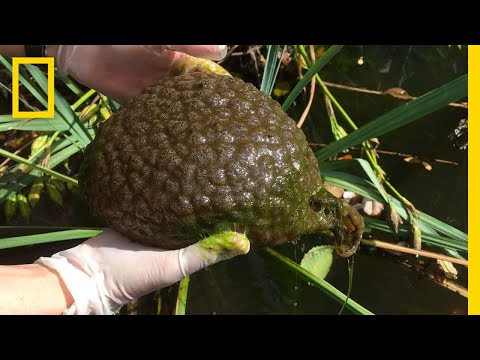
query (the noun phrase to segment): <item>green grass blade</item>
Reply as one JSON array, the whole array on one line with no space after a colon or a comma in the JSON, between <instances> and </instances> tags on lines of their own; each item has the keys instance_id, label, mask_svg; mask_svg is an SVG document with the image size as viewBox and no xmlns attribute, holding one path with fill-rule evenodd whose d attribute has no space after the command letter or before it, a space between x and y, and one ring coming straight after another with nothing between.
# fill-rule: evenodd
<instances>
[{"instance_id":1,"label":"green grass blade","mask_svg":"<svg viewBox=\"0 0 480 360\"><path fill-rule=\"evenodd\" d=\"M422 239L427 239L426 242L442 247L452 256L459 258L464 258L454 251L468 248L467 235L459 230L431 216L419 211L420 220L419 225L422 232ZM378 192L374 189L372 183L360 177L351 174L327 170L322 172L322 177L325 182L354 192L360 195L385 204L386 202ZM408 215L406 211L399 200L388 195L390 202L397 212L404 220L408 221ZM333 167L338 167L337 162L323 163L321 164L329 164L331 169ZM447 234L450 238L444 237L437 234ZM391 232L387 226L387 232ZM367 221L367 217L363 217Z\"/></svg>"},{"instance_id":2,"label":"green grass blade","mask_svg":"<svg viewBox=\"0 0 480 360\"><path fill-rule=\"evenodd\" d=\"M36 111L36 109L32 106L25 100L23 96L20 95L19 97L19 101L25 105L29 110L30 111ZM0 87L4 89L11 94L13 93L11 88L8 87L1 82L0 83Z\"/></svg>"},{"instance_id":3,"label":"green grass blade","mask_svg":"<svg viewBox=\"0 0 480 360\"><path fill-rule=\"evenodd\" d=\"M346 173L331 171L323 171L322 177L325 183L337 186L356 193L357 194L379 202L385 204L384 200L378 192L372 188L373 184L364 179L354 175ZM404 220L408 220L408 214L399 201L390 197L392 204L397 212ZM424 226L420 226L422 231L428 231Z\"/></svg>"},{"instance_id":4,"label":"green grass blade","mask_svg":"<svg viewBox=\"0 0 480 360\"><path fill-rule=\"evenodd\" d=\"M280 58L277 57L276 59L276 63L274 71L270 80L270 81L267 94L270 95L271 95L272 92L278 75L284 54L286 50L286 45L284 45L283 49L280 55Z\"/></svg>"},{"instance_id":5,"label":"green grass blade","mask_svg":"<svg viewBox=\"0 0 480 360\"><path fill-rule=\"evenodd\" d=\"M423 222L435 229L439 232L466 243L468 242L468 235L460 230L433 217L423 212L419 211L420 217Z\"/></svg>"},{"instance_id":6,"label":"green grass blade","mask_svg":"<svg viewBox=\"0 0 480 360\"><path fill-rule=\"evenodd\" d=\"M73 93L79 97L81 97L84 95L84 91L81 90L75 82L71 80L68 76L61 74L56 70L55 71L55 77L56 77L62 81Z\"/></svg>"},{"instance_id":7,"label":"green grass blade","mask_svg":"<svg viewBox=\"0 0 480 360\"><path fill-rule=\"evenodd\" d=\"M189 276L187 276L180 281L177 299L176 302L174 313L174 315L185 315L186 309L188 290L190 280Z\"/></svg>"},{"instance_id":8,"label":"green grass blade","mask_svg":"<svg viewBox=\"0 0 480 360\"><path fill-rule=\"evenodd\" d=\"M270 87L271 79L273 78L278 54L279 45L268 45L268 49L267 56L261 83L260 90L268 95L271 94L267 91Z\"/></svg>"},{"instance_id":9,"label":"green grass blade","mask_svg":"<svg viewBox=\"0 0 480 360\"><path fill-rule=\"evenodd\" d=\"M30 173L22 175L21 177L13 182L10 181L15 177L14 173L10 173L6 175L0 179L0 186L4 186L0 190L0 203L6 200L6 199L11 192L17 192L34 182L37 178L37 177L41 175L41 171L33 170ZM65 160L72 155L79 151L79 145L74 144L60 152L56 158L52 157L49 162L49 167L53 167L57 165L61 162ZM74 185L78 186L78 182ZM76 181L75 179L72 180Z\"/></svg>"},{"instance_id":10,"label":"green grass blade","mask_svg":"<svg viewBox=\"0 0 480 360\"><path fill-rule=\"evenodd\" d=\"M29 230L36 231L41 230L39 231L61 230L91 230L100 231L100 232L105 230L105 228L93 227L89 227L67 226L44 226L38 225L40 226L30 225L8 225L6 226L0 226L0 230L7 230L5 229L14 230Z\"/></svg>"},{"instance_id":11,"label":"green grass blade","mask_svg":"<svg viewBox=\"0 0 480 360\"><path fill-rule=\"evenodd\" d=\"M387 202L375 188L373 183L363 178L353 174L330 170L324 170L321 175L325 183L331 184L356 193L360 195L384 204ZM402 218L407 219L408 215L404 208L402 206L400 202L392 203ZM387 194L391 202L393 197Z\"/></svg>"},{"instance_id":12,"label":"green grass blade","mask_svg":"<svg viewBox=\"0 0 480 360\"><path fill-rule=\"evenodd\" d=\"M358 158L355 158L351 160L331 161L321 162L319 165L321 169L332 169L330 170L347 168L351 167L357 163L360 165L370 180L386 202L388 202L388 195L383 187L378 180L370 164L366 160Z\"/></svg>"},{"instance_id":13,"label":"green grass blade","mask_svg":"<svg viewBox=\"0 0 480 360\"><path fill-rule=\"evenodd\" d=\"M0 239L0 249L4 249L45 243L77 239L85 238L89 238L97 235L103 231L99 230L92 230L79 229L75 230L70 230L54 232L49 233L32 235L13 237L6 238Z\"/></svg>"},{"instance_id":14,"label":"green grass blade","mask_svg":"<svg viewBox=\"0 0 480 360\"><path fill-rule=\"evenodd\" d=\"M322 177L325 183L337 186L347 190L352 191L362 196L379 202L385 204L385 202L381 195L373 188L373 184L366 180L357 176L351 174L331 171L324 171ZM404 220L408 220L408 214L399 201L389 196L391 203L397 212ZM432 234L433 230L427 225L420 223L421 230Z\"/></svg>"},{"instance_id":15,"label":"green grass blade","mask_svg":"<svg viewBox=\"0 0 480 360\"><path fill-rule=\"evenodd\" d=\"M87 100L97 92L91 88L87 93L83 94L71 107L74 111L76 109Z\"/></svg>"},{"instance_id":16,"label":"green grass blade","mask_svg":"<svg viewBox=\"0 0 480 360\"><path fill-rule=\"evenodd\" d=\"M61 139L54 142L51 146L51 155L53 155L50 159L49 164L49 168L53 168L66 158L64 158L59 161L56 160L57 156L55 154L71 144L71 141L68 139ZM19 167L22 165L18 164L9 169L9 170L4 176L0 177L0 188L1 188L9 183L15 175L19 169ZM45 147L43 150L39 151L28 158L29 161L33 162L40 156L45 152ZM81 144L77 143L72 145L72 147L76 147L79 152L82 148ZM29 173L32 174L33 172L37 176L42 173L34 170Z\"/></svg>"},{"instance_id":17,"label":"green grass blade","mask_svg":"<svg viewBox=\"0 0 480 360\"><path fill-rule=\"evenodd\" d=\"M63 118L71 128L71 132L77 136L80 141L84 144L84 146L88 145L93 139L88 132L84 125L80 121L68 103L59 92L55 90L54 93L54 97L55 107ZM43 73L37 66L31 65L24 65L45 93L48 91L48 82L47 78Z\"/></svg>"},{"instance_id":18,"label":"green grass blade","mask_svg":"<svg viewBox=\"0 0 480 360\"><path fill-rule=\"evenodd\" d=\"M63 119L71 130L72 134L78 137L79 140L86 146L93 139L92 137L65 100L57 91L54 92L55 102L55 106L58 111L55 111L55 117ZM38 84L38 85L31 81L25 73L23 68L19 68L19 81L25 86L27 90L31 92L40 103L46 108L48 107L47 100L48 83L47 79L37 66L27 64L25 67ZM0 55L0 61L11 73L12 67L9 61Z\"/></svg>"},{"instance_id":19,"label":"green grass blade","mask_svg":"<svg viewBox=\"0 0 480 360\"><path fill-rule=\"evenodd\" d=\"M338 186L345 189L352 191L360 195L385 204L385 202L381 195L372 188L373 184L364 179L351 174L332 171L323 171L322 177L325 183ZM436 234L436 232L447 235L459 242L464 243L468 243L468 235L450 225L443 222L423 212L419 211L420 225L422 232L430 234ZM396 199L390 196L389 195L390 202L401 217L406 220L408 219L408 215L400 202Z\"/></svg>"},{"instance_id":20,"label":"green grass blade","mask_svg":"<svg viewBox=\"0 0 480 360\"><path fill-rule=\"evenodd\" d=\"M64 140L68 141L71 145L74 145L80 148L78 149L80 150L84 148L83 143L81 143L78 139L76 135L69 134L65 133L64 136ZM95 129L94 129L91 127L89 127L88 130L91 136L95 137Z\"/></svg>"},{"instance_id":21,"label":"green grass blade","mask_svg":"<svg viewBox=\"0 0 480 360\"><path fill-rule=\"evenodd\" d=\"M75 144L73 144L53 155L51 157L49 161L49 166L53 167L57 165L67 159L81 150L81 147L79 143Z\"/></svg>"},{"instance_id":22,"label":"green grass blade","mask_svg":"<svg viewBox=\"0 0 480 360\"><path fill-rule=\"evenodd\" d=\"M343 48L343 45L333 45L318 59L297 84L291 92L283 104L282 107L284 111L287 111L295 99L296 99L303 89L311 80L331 59L335 55Z\"/></svg>"},{"instance_id":23,"label":"green grass blade","mask_svg":"<svg viewBox=\"0 0 480 360\"><path fill-rule=\"evenodd\" d=\"M282 63L283 53L284 55L287 48L286 44L285 46L284 44L282 52L279 59L278 54L278 47L274 50L276 55L277 56L273 57L273 62L268 69L269 74L268 75L268 80L266 84L266 89L263 91L268 95L272 95L273 87L275 86L275 82L277 78L278 73L280 70L280 66Z\"/></svg>"},{"instance_id":24,"label":"green grass blade","mask_svg":"<svg viewBox=\"0 0 480 360\"><path fill-rule=\"evenodd\" d=\"M27 122L26 119L19 120L7 122L0 116L0 132L8 131L12 130L29 131L40 131L44 132L55 131L67 131L70 127L61 118L43 119L44 118L36 119L29 119Z\"/></svg>"},{"instance_id":25,"label":"green grass blade","mask_svg":"<svg viewBox=\"0 0 480 360\"><path fill-rule=\"evenodd\" d=\"M422 242L443 248L448 248L454 250L464 251L468 251L468 244L457 240L442 236L424 233L422 236ZM385 222L375 219L367 217L364 217L365 223L367 225L371 228L388 233L392 233L389 227ZM410 232L409 226L404 225L400 225L398 230L400 235L409 236Z\"/></svg>"},{"instance_id":26,"label":"green grass blade","mask_svg":"<svg viewBox=\"0 0 480 360\"><path fill-rule=\"evenodd\" d=\"M349 173L328 170L322 172L322 177L325 182L330 184L335 185L354 192L360 195L371 199L380 202L385 203L385 200L383 198L374 187L373 183L365 179ZM406 211L404 214L407 215Z\"/></svg>"},{"instance_id":27,"label":"green grass blade","mask_svg":"<svg viewBox=\"0 0 480 360\"><path fill-rule=\"evenodd\" d=\"M49 168L36 164L29 160L14 154L0 148L0 155L4 156L22 164L28 165L37 170L42 172L56 177L62 180L73 184L78 186L78 181L65 175L55 171Z\"/></svg>"},{"instance_id":28,"label":"green grass blade","mask_svg":"<svg viewBox=\"0 0 480 360\"><path fill-rule=\"evenodd\" d=\"M371 138L380 136L410 123L442 108L446 106L450 103L455 102L468 96L468 75L463 75L448 83L386 113L349 134L345 137L332 143L323 149L316 152L316 156L319 161L323 161L343 150L359 144Z\"/></svg>"},{"instance_id":29,"label":"green grass blade","mask_svg":"<svg viewBox=\"0 0 480 360\"><path fill-rule=\"evenodd\" d=\"M16 118L13 118L13 116L8 114L4 115L0 115L0 123L6 123L16 121Z\"/></svg>"},{"instance_id":30,"label":"green grass blade","mask_svg":"<svg viewBox=\"0 0 480 360\"><path fill-rule=\"evenodd\" d=\"M272 256L287 266L290 270L298 272L303 278L319 287L323 291L330 297L338 302L342 305L346 302L345 306L351 311L357 314L366 315L374 315L374 314L350 298L346 303L347 296L326 281L319 278L297 264L293 261L276 251L271 248L266 248L265 250L268 254Z\"/></svg>"},{"instance_id":31,"label":"green grass blade","mask_svg":"<svg viewBox=\"0 0 480 360\"><path fill-rule=\"evenodd\" d=\"M20 165L16 165L8 171L9 172L0 178L0 204L4 201L12 191L17 192L37 179L42 173L41 171L33 170L30 173L21 175L21 178L15 179L18 175L16 175ZM73 155L82 149L82 145L78 142L70 145L71 141L70 139L63 139L52 144L52 155L48 163L49 168L53 168Z\"/></svg>"},{"instance_id":32,"label":"green grass blade","mask_svg":"<svg viewBox=\"0 0 480 360\"><path fill-rule=\"evenodd\" d=\"M48 108L47 97L46 93L45 93L25 75L25 70L21 67L19 67L19 82L46 108ZM0 55L0 62L12 73L12 66L10 62L4 57Z\"/></svg>"}]
</instances>

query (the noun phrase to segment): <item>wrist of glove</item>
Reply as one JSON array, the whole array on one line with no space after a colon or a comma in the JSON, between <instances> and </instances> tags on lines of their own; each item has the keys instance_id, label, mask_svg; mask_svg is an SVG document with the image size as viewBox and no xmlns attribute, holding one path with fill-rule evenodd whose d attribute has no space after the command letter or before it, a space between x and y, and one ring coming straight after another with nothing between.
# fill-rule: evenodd
<instances>
[{"instance_id":1,"label":"wrist of glove","mask_svg":"<svg viewBox=\"0 0 480 360\"><path fill-rule=\"evenodd\" d=\"M71 249L59 252L51 257L40 257L36 262L55 270L59 275L72 295L74 302L71 307L65 310L64 314L112 314L123 305L132 300L180 281L184 277L218 262L229 259L235 256L248 253L250 244L245 235L232 232L226 232L206 238L188 247L178 250L166 250L144 246L131 241L113 230L109 229L104 232Z\"/></svg>"}]
</instances>

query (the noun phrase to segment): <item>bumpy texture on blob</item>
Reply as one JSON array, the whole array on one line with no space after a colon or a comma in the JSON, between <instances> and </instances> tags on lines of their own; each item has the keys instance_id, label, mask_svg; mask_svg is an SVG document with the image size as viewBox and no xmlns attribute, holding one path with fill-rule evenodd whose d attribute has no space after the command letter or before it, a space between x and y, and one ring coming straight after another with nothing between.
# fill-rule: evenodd
<instances>
[{"instance_id":1,"label":"bumpy texture on blob","mask_svg":"<svg viewBox=\"0 0 480 360\"><path fill-rule=\"evenodd\" d=\"M238 78L200 73L193 73L160 81L130 101L102 125L94 141L87 147L80 174L80 189L92 213L117 231L141 243L171 249L181 248L196 242L206 235L225 230L245 231L254 248L274 245L297 239L302 235L331 229L337 237L337 243L355 251L363 229L363 219L352 207L330 195L323 187L317 162L304 134L273 99Z\"/></svg>"}]
</instances>

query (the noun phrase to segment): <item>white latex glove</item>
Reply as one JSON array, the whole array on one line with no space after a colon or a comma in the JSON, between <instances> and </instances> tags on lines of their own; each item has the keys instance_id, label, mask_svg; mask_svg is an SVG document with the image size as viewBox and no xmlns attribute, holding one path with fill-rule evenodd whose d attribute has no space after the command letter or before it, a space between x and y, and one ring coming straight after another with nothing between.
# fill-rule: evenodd
<instances>
[{"instance_id":1,"label":"white latex glove","mask_svg":"<svg viewBox=\"0 0 480 360\"><path fill-rule=\"evenodd\" d=\"M184 277L218 262L240 255L248 253L251 244L244 235L233 232L228 232L206 238L191 246L178 250L165 250L144 246L134 242L112 230L108 229L102 233L71 249L59 252L51 257L43 257L35 261L57 271L74 299L74 304L63 314L112 314L123 305L132 300L180 281Z\"/></svg>"},{"instance_id":2,"label":"white latex glove","mask_svg":"<svg viewBox=\"0 0 480 360\"><path fill-rule=\"evenodd\" d=\"M47 55L55 57L57 67L61 73L68 74L84 85L94 89L118 102L123 103L140 93L145 88L166 77L177 74L181 69L188 54L195 57L213 60L219 60L226 56L227 50L227 45L59 45L58 49L54 46L47 46Z\"/></svg>"}]
</instances>

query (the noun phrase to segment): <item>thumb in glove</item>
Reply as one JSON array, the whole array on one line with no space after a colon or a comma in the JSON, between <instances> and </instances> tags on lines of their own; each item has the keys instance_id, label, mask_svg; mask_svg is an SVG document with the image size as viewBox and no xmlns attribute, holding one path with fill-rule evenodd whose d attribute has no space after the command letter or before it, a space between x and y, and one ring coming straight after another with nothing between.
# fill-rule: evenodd
<instances>
[{"instance_id":1,"label":"thumb in glove","mask_svg":"<svg viewBox=\"0 0 480 360\"><path fill-rule=\"evenodd\" d=\"M74 304L63 314L112 314L123 305L132 300L180 281L184 277L216 263L240 255L248 253L251 245L245 235L233 232L225 232L208 237L194 244L179 250L166 250L145 246L132 241L111 229L104 232L71 249L59 252L51 257L42 257L36 262L51 268L59 274L74 299Z\"/></svg>"}]
</instances>

